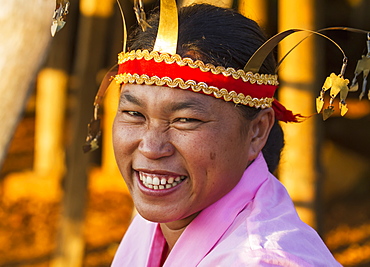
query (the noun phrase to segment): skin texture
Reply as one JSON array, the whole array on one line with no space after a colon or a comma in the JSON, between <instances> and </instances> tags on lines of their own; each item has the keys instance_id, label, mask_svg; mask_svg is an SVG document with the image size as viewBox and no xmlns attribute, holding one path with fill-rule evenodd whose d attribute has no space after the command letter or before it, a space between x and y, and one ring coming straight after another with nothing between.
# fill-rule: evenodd
<instances>
[{"instance_id":1,"label":"skin texture","mask_svg":"<svg viewBox=\"0 0 370 267\"><path fill-rule=\"evenodd\" d=\"M167 241L170 250L187 225L196 217L199 212L225 195L238 183L245 169L258 155L265 143L274 121L274 115L272 109L262 110L252 122L242 118L236 107L232 104L216 98L184 90L165 87L138 85L125 85L122 90L118 109L113 128L113 142L117 163L129 189L138 212L148 220L161 223L162 231ZM145 188L139 178L139 172L166 178L181 176L187 176L184 180L176 186L167 190L156 190Z\"/></svg>"}]
</instances>

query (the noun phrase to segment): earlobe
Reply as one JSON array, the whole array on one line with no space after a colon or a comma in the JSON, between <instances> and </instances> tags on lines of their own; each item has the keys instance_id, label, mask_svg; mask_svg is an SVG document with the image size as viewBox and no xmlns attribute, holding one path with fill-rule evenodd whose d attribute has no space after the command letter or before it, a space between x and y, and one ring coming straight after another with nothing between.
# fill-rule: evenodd
<instances>
[{"instance_id":1,"label":"earlobe","mask_svg":"<svg viewBox=\"0 0 370 267\"><path fill-rule=\"evenodd\" d=\"M270 132L275 120L273 108L269 108L260 111L256 117L256 118L251 121L250 126L250 141L251 139L249 150L249 160L251 161L255 159L265 145L267 141Z\"/></svg>"}]
</instances>

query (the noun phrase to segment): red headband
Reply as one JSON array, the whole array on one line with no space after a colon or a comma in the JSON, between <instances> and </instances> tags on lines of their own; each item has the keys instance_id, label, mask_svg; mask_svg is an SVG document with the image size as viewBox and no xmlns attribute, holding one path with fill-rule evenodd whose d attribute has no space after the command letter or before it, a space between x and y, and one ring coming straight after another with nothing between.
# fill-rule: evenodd
<instances>
[{"instance_id":1,"label":"red headband","mask_svg":"<svg viewBox=\"0 0 370 267\"><path fill-rule=\"evenodd\" d=\"M216 67L211 64L204 64L201 60L194 61L188 58L182 58L178 55L171 55L162 53L137 50L126 53L119 54L119 67L118 74L115 78L116 82L121 83L142 84L164 86L189 90L213 96L217 98L222 98L226 101L232 101L237 104L241 104L263 109L273 107L277 119L286 122L298 122L299 115L294 115L276 100L273 97L278 84L277 75L245 73L243 70L236 70L232 68Z\"/></svg>"}]
</instances>

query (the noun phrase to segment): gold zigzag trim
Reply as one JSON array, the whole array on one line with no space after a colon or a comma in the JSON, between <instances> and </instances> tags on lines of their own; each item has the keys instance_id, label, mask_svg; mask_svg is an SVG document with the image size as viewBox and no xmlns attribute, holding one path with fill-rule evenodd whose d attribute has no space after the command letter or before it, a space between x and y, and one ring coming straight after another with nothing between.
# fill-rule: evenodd
<instances>
[{"instance_id":1,"label":"gold zigzag trim","mask_svg":"<svg viewBox=\"0 0 370 267\"><path fill-rule=\"evenodd\" d=\"M232 101L236 104L240 104L247 105L251 107L259 108L263 109L271 107L273 102L274 98L268 98L268 97L259 99L257 98L253 98L248 95L246 96L242 93L237 94L235 91L228 92L225 88L220 89L216 87L212 86L208 86L206 83L202 82L197 83L197 82L193 80L189 80L185 81L181 78L177 78L173 80L169 77L165 77L161 78L157 76L150 77L146 74L142 75L125 73L123 74L119 74L114 77L115 81L120 84L122 83L139 84L162 86L166 85L167 86L173 88L187 89L191 88L192 91L197 92L203 91L202 92L208 95L213 94L217 98L222 98L226 101Z\"/></svg>"},{"instance_id":2,"label":"gold zigzag trim","mask_svg":"<svg viewBox=\"0 0 370 267\"><path fill-rule=\"evenodd\" d=\"M129 52L125 53L121 52L118 56L118 64L122 64L130 60L139 60L144 58L146 60L153 60L158 63L163 62L170 64L176 63L180 66L188 66L192 68L198 68L205 73L210 71L214 74L222 74L227 77L231 76L235 79L241 78L245 82L249 82L252 84L256 83L260 85L262 84L269 85L278 85L277 75L267 74L262 74L249 72L245 73L244 71L240 69L236 70L232 67L227 68L220 66L215 67L214 65L208 63L206 64L199 60L194 61L189 58L183 58L177 54L172 55L165 53L159 53L156 51L149 52L148 50L136 50Z\"/></svg>"}]
</instances>

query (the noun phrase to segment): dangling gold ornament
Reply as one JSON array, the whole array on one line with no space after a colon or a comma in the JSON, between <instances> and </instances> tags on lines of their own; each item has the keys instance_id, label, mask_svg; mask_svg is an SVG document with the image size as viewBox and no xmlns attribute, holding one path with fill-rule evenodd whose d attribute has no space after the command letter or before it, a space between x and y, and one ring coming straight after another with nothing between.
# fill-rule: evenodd
<instances>
[{"instance_id":1,"label":"dangling gold ornament","mask_svg":"<svg viewBox=\"0 0 370 267\"><path fill-rule=\"evenodd\" d=\"M70 4L68 0L56 0L56 6L53 17L52 21L51 30L51 35L54 37L56 33L62 29L66 23L65 20L65 18L69 11L68 10Z\"/></svg>"},{"instance_id":2,"label":"dangling gold ornament","mask_svg":"<svg viewBox=\"0 0 370 267\"><path fill-rule=\"evenodd\" d=\"M367 88L367 78L370 71L370 33L368 33L367 36L367 53L366 55L362 55L362 57L357 63L355 71L355 76L352 82L350 89L351 93L358 90L358 85L357 78L362 72L363 74L363 79L362 90L359 96L360 101L364 96ZM368 93L368 98L370 101L370 90Z\"/></svg>"},{"instance_id":3,"label":"dangling gold ornament","mask_svg":"<svg viewBox=\"0 0 370 267\"><path fill-rule=\"evenodd\" d=\"M325 92L330 89L330 104L328 108L324 110L324 121L333 114L334 110L333 102L335 97L340 93L340 102L339 107L341 112L341 116L344 116L348 110L345 100L347 97L349 89L347 85L349 84L349 80L344 78L341 74L337 76L334 72L328 77L327 77L322 88L320 95L316 100L316 105L317 111L319 114L322 110L324 103L324 96L323 98Z\"/></svg>"}]
</instances>

